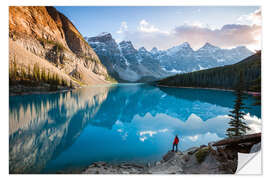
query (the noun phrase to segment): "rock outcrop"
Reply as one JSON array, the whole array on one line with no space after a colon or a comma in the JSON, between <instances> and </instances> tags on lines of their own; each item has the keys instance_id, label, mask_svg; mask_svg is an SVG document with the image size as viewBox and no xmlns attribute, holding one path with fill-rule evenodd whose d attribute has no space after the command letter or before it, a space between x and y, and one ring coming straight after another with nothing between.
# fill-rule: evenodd
<instances>
[{"instance_id":1,"label":"rock outcrop","mask_svg":"<svg viewBox=\"0 0 270 180\"><path fill-rule=\"evenodd\" d=\"M79 32L69 19L53 7L25 6L22 7L18 6L11 6L9 9L9 40L10 52L9 57L10 63L16 62L19 69L30 68L32 72L35 62L39 64L40 68L45 68L46 72L53 68L59 76L78 85L85 84L103 84L108 83L109 76L105 67L100 61L98 57L94 51L83 38ZM77 77L78 73L80 78Z\"/></svg>"},{"instance_id":2,"label":"rock outcrop","mask_svg":"<svg viewBox=\"0 0 270 180\"><path fill-rule=\"evenodd\" d=\"M163 156L162 160L156 162L152 164L148 163L147 165L140 165L133 163L126 163L112 164L104 162L98 162L92 164L83 171L83 173L88 174L233 174L236 172L238 163L238 153L239 148L234 145L240 145L235 142L232 147L232 144L225 144L221 146L215 146L220 142L225 142L223 141L209 143L208 146L204 145L198 147L194 147L187 150L183 152L174 152L170 151ZM253 140L250 141L246 140L252 137L258 136L258 134L254 134L252 135L242 136L241 139L246 139L245 143L249 143L252 144L251 147L247 153L251 153L256 152L260 150L260 143L254 144ZM226 139L227 142L230 139Z\"/></svg>"},{"instance_id":3,"label":"rock outcrop","mask_svg":"<svg viewBox=\"0 0 270 180\"><path fill-rule=\"evenodd\" d=\"M135 163L126 163L112 164L104 162L97 162L92 164L85 169L82 173L87 174L233 174L237 167L237 154L229 158L226 151L218 151L212 150L208 147L204 147L200 148L198 146L195 150L193 149L189 151L181 152L173 152L169 151L168 153L164 155L163 159L152 164L149 163L145 165L139 165ZM199 155L201 151L205 151L205 155ZM202 161L197 159L202 158ZM225 152L225 157L223 156Z\"/></svg>"}]
</instances>

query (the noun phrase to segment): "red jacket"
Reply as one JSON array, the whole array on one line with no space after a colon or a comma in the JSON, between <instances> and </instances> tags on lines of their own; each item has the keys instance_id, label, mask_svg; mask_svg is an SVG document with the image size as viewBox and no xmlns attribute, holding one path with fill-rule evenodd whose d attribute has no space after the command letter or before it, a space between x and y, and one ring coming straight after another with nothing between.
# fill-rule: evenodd
<instances>
[{"instance_id":1,"label":"red jacket","mask_svg":"<svg viewBox=\"0 0 270 180\"><path fill-rule=\"evenodd\" d=\"M179 140L177 136L176 136L174 140L173 144L178 144L179 142Z\"/></svg>"}]
</instances>

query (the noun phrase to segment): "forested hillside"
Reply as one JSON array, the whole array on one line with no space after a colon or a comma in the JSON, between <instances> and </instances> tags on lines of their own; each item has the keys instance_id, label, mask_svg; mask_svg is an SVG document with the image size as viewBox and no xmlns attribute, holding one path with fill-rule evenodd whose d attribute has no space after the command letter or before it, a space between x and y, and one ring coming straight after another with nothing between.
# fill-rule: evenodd
<instances>
[{"instance_id":1,"label":"forested hillside","mask_svg":"<svg viewBox=\"0 0 270 180\"><path fill-rule=\"evenodd\" d=\"M157 81L157 85L171 86L182 87L196 87L211 88L234 89L238 81L238 77L241 71L243 73L244 81L244 85L246 90L254 89L254 84L260 79L261 73L261 50L255 54L251 56L236 64L230 65L214 68L182 74L179 74Z\"/></svg>"}]
</instances>

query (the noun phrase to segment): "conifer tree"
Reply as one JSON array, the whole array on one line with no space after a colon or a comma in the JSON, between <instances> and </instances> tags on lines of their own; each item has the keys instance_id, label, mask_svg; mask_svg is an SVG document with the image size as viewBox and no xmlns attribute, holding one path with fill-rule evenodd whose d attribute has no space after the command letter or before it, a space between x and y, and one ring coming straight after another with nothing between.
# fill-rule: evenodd
<instances>
[{"instance_id":1,"label":"conifer tree","mask_svg":"<svg viewBox=\"0 0 270 180\"><path fill-rule=\"evenodd\" d=\"M17 70L18 72L16 59L14 56L13 67L13 76L15 80L17 77Z\"/></svg>"},{"instance_id":2,"label":"conifer tree","mask_svg":"<svg viewBox=\"0 0 270 180\"><path fill-rule=\"evenodd\" d=\"M13 70L14 72L13 63L10 63L9 66L9 79L10 81L14 79L14 73Z\"/></svg>"},{"instance_id":3,"label":"conifer tree","mask_svg":"<svg viewBox=\"0 0 270 180\"><path fill-rule=\"evenodd\" d=\"M39 79L38 80L39 76L38 78L39 74L38 72L39 70L37 62L35 65L34 63L33 72L33 77L35 81L38 81Z\"/></svg>"},{"instance_id":4,"label":"conifer tree","mask_svg":"<svg viewBox=\"0 0 270 180\"><path fill-rule=\"evenodd\" d=\"M47 83L52 84L52 76L49 69L48 72L47 76L48 78Z\"/></svg>"},{"instance_id":5,"label":"conifer tree","mask_svg":"<svg viewBox=\"0 0 270 180\"><path fill-rule=\"evenodd\" d=\"M46 74L45 67L43 67L41 73L41 78L43 82L47 82L47 78Z\"/></svg>"},{"instance_id":6,"label":"conifer tree","mask_svg":"<svg viewBox=\"0 0 270 180\"><path fill-rule=\"evenodd\" d=\"M236 136L240 136L246 134L246 131L250 129L244 120L244 115L245 113L241 110L245 109L243 101L244 96L244 92L243 86L244 88L243 78L243 74L244 73L240 72L238 85L237 86L235 90L236 100L235 99L234 109L231 111L230 112L229 117L230 115L230 120L229 125L231 126L227 129L227 133L226 135L230 137Z\"/></svg>"},{"instance_id":7,"label":"conifer tree","mask_svg":"<svg viewBox=\"0 0 270 180\"><path fill-rule=\"evenodd\" d=\"M66 81L63 77L62 80L61 84L62 86L66 86Z\"/></svg>"},{"instance_id":8,"label":"conifer tree","mask_svg":"<svg viewBox=\"0 0 270 180\"><path fill-rule=\"evenodd\" d=\"M70 81L70 88L73 89L74 87L71 79Z\"/></svg>"},{"instance_id":9,"label":"conifer tree","mask_svg":"<svg viewBox=\"0 0 270 180\"><path fill-rule=\"evenodd\" d=\"M21 66L21 76L22 80L26 80L24 79L28 77L26 77L26 72L23 66Z\"/></svg>"},{"instance_id":10,"label":"conifer tree","mask_svg":"<svg viewBox=\"0 0 270 180\"><path fill-rule=\"evenodd\" d=\"M33 79L32 78L31 73L31 68L29 63L28 68L28 70L27 75L29 80Z\"/></svg>"}]
</instances>

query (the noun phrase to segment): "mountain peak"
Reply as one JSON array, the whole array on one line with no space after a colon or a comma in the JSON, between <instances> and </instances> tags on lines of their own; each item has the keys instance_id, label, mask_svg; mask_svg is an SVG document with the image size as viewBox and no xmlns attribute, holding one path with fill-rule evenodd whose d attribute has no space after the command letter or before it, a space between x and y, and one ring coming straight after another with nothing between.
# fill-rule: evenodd
<instances>
[{"instance_id":1,"label":"mountain peak","mask_svg":"<svg viewBox=\"0 0 270 180\"><path fill-rule=\"evenodd\" d=\"M147 52L147 50L143 47L142 47L138 49L139 51L143 52Z\"/></svg>"},{"instance_id":2,"label":"mountain peak","mask_svg":"<svg viewBox=\"0 0 270 180\"><path fill-rule=\"evenodd\" d=\"M190 47L190 44L187 42L182 43L180 46L185 47Z\"/></svg>"},{"instance_id":3,"label":"mountain peak","mask_svg":"<svg viewBox=\"0 0 270 180\"><path fill-rule=\"evenodd\" d=\"M127 41L125 40L122 41L118 44L122 47L123 46L133 46L132 42L128 40Z\"/></svg>"},{"instance_id":4,"label":"mountain peak","mask_svg":"<svg viewBox=\"0 0 270 180\"><path fill-rule=\"evenodd\" d=\"M180 51L190 52L193 51L193 50L188 42L185 42L177 46L175 46L167 50L168 55L174 55L174 54L179 52Z\"/></svg>"},{"instance_id":5,"label":"mountain peak","mask_svg":"<svg viewBox=\"0 0 270 180\"><path fill-rule=\"evenodd\" d=\"M177 46L172 47L174 48L181 49L192 49L189 43L187 42L185 42Z\"/></svg>"},{"instance_id":6,"label":"mountain peak","mask_svg":"<svg viewBox=\"0 0 270 180\"><path fill-rule=\"evenodd\" d=\"M112 35L108 32L103 32L99 34L98 33L97 37L102 37L107 36L112 37Z\"/></svg>"},{"instance_id":7,"label":"mountain peak","mask_svg":"<svg viewBox=\"0 0 270 180\"><path fill-rule=\"evenodd\" d=\"M94 37L84 38L87 39L88 42L105 42L113 40L112 36L111 34L106 32L103 32L98 35Z\"/></svg>"},{"instance_id":8,"label":"mountain peak","mask_svg":"<svg viewBox=\"0 0 270 180\"><path fill-rule=\"evenodd\" d=\"M208 42L207 42L199 49L200 51L205 50L203 51L208 50L219 50L220 48L211 44Z\"/></svg>"},{"instance_id":9,"label":"mountain peak","mask_svg":"<svg viewBox=\"0 0 270 180\"><path fill-rule=\"evenodd\" d=\"M119 44L122 50L123 49L134 49L132 42L128 40L126 41L124 40L119 43Z\"/></svg>"},{"instance_id":10,"label":"mountain peak","mask_svg":"<svg viewBox=\"0 0 270 180\"><path fill-rule=\"evenodd\" d=\"M151 53L155 53L154 54L158 52L159 51L157 47L153 47L151 50Z\"/></svg>"}]
</instances>

